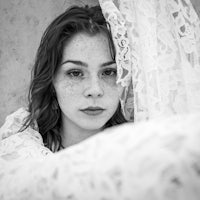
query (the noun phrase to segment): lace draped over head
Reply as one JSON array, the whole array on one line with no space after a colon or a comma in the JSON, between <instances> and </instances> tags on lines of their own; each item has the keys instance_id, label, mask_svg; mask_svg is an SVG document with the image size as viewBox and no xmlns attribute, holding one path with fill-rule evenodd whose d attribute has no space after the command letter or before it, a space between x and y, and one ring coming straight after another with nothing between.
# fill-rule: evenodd
<instances>
[{"instance_id":1,"label":"lace draped over head","mask_svg":"<svg viewBox=\"0 0 200 200\"><path fill-rule=\"evenodd\" d=\"M200 110L200 21L189 0L99 0L103 13L106 19L110 24L117 53L116 56L116 61L118 68L118 83L122 85L124 89L121 98L121 102L124 114L128 120L132 120L137 121L176 114L187 113Z\"/></svg>"}]
</instances>

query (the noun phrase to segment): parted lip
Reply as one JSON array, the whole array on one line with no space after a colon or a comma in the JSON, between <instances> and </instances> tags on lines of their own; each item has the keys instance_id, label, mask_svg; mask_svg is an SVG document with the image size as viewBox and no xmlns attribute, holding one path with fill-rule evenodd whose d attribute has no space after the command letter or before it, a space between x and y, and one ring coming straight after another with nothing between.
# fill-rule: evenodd
<instances>
[{"instance_id":1,"label":"parted lip","mask_svg":"<svg viewBox=\"0 0 200 200\"><path fill-rule=\"evenodd\" d=\"M102 110L106 110L100 107L88 107L84 109L81 109L81 111L93 111Z\"/></svg>"}]
</instances>

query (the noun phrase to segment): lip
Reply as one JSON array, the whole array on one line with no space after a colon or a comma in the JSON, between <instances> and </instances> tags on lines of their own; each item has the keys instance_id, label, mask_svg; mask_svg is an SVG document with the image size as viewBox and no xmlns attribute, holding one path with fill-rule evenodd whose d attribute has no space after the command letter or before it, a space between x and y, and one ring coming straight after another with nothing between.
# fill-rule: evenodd
<instances>
[{"instance_id":1,"label":"lip","mask_svg":"<svg viewBox=\"0 0 200 200\"><path fill-rule=\"evenodd\" d=\"M82 112L88 115L95 116L95 115L99 115L103 112L104 112L105 109L104 109L100 107L88 107L84 109L81 109Z\"/></svg>"}]
</instances>

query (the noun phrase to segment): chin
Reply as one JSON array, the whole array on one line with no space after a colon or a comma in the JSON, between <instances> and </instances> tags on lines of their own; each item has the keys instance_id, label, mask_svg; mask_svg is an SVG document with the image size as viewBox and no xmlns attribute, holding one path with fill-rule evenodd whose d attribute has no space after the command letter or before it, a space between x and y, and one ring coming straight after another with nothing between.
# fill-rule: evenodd
<instances>
[{"instance_id":1,"label":"chin","mask_svg":"<svg viewBox=\"0 0 200 200\"><path fill-rule=\"evenodd\" d=\"M101 127L105 127L103 126L107 123L106 122L104 123L98 122L100 121L94 122L95 121L91 121L86 123L82 126L81 127L86 130L99 130L103 128Z\"/></svg>"}]
</instances>

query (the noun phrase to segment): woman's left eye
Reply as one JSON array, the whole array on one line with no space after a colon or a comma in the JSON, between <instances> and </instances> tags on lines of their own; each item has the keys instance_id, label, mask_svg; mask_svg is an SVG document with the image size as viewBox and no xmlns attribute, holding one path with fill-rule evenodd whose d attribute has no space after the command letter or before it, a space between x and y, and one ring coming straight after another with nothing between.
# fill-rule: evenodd
<instances>
[{"instance_id":1,"label":"woman's left eye","mask_svg":"<svg viewBox=\"0 0 200 200\"><path fill-rule=\"evenodd\" d=\"M75 70L77 69L73 70L69 70L67 73L68 76L72 78L80 78L84 76L82 71L80 70Z\"/></svg>"},{"instance_id":2,"label":"woman's left eye","mask_svg":"<svg viewBox=\"0 0 200 200\"><path fill-rule=\"evenodd\" d=\"M103 71L102 75L105 76L116 76L117 74L117 70L115 69L107 69Z\"/></svg>"}]
</instances>

